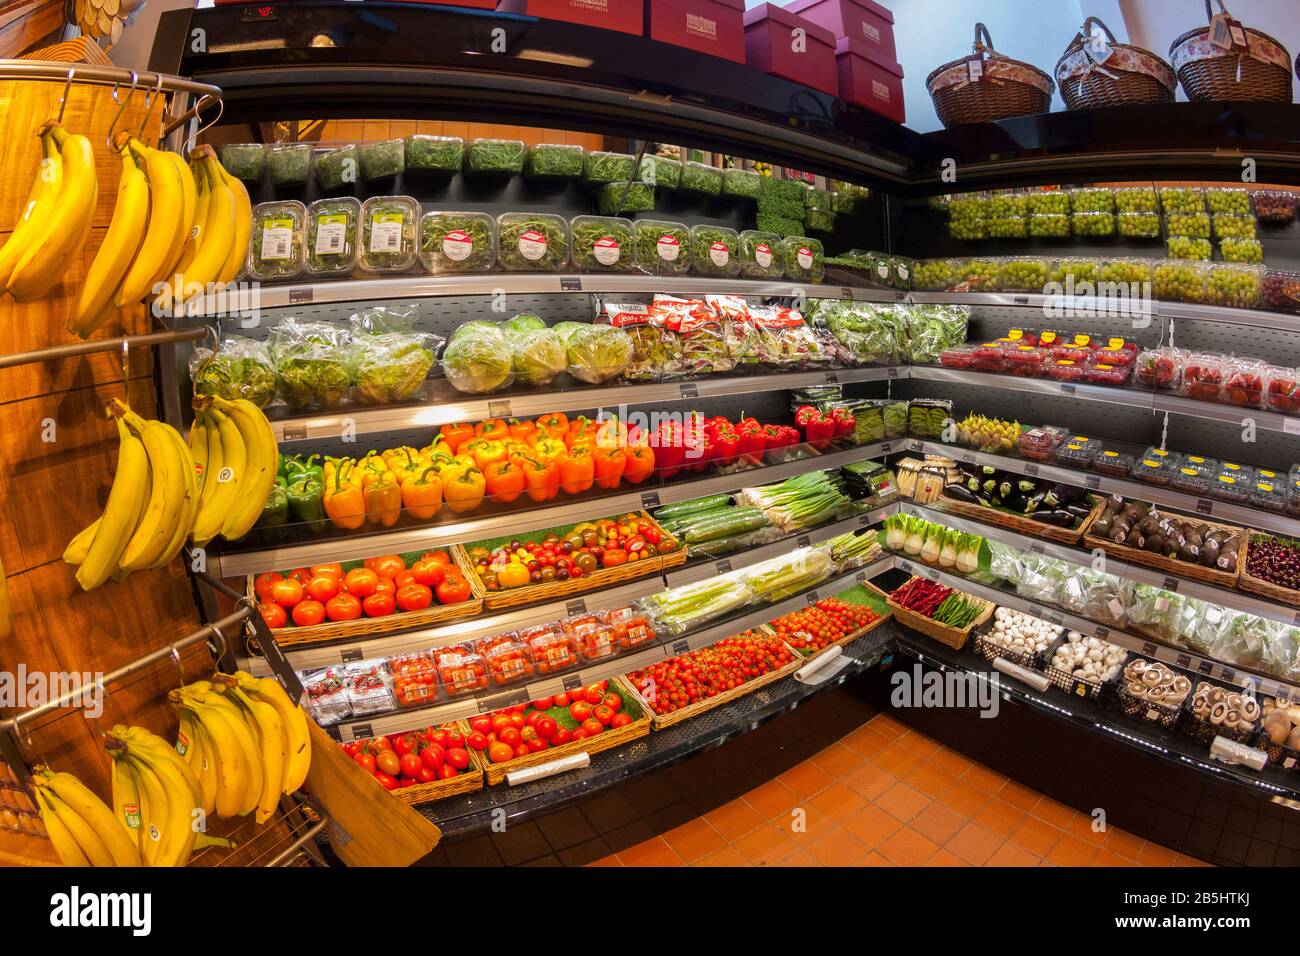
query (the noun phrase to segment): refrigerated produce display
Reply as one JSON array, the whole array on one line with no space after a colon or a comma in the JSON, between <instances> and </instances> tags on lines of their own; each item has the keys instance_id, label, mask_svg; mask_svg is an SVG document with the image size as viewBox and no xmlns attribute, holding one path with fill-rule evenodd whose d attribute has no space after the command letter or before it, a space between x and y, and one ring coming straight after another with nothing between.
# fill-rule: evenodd
<instances>
[{"instance_id":1,"label":"refrigerated produce display","mask_svg":"<svg viewBox=\"0 0 1300 956\"><path fill-rule=\"evenodd\" d=\"M1300 805L1300 230L1300 107L1290 102L1292 61L1278 42L1222 13L1227 46L1180 40L1170 55L1189 102L1146 99L1132 63L1167 65L1090 17L1054 73L994 50L982 23L971 55L936 68L925 84L946 129L907 126L896 37L926 29L914 13L864 0L809 0L745 13L737 0L689 0L559 11L557 3L361 4L329 1L269 8L233 3L164 12L150 44L152 72L42 60L0 61L11 153L0 190L0 412L10 437L0 487L0 665L98 675L105 715L78 710L79 695L7 706L0 724L0 861L73 866L386 866L515 863L1119 863L1118 851L1066 829L1035 851L986 809L941 802L968 771L1076 817L1104 805L1109 826L1160 859L1284 866L1300 860L1276 809ZM805 797L817 842L776 814L733 834L714 813L762 790ZM970 682L974 701L918 705L894 687L931 679ZM682 804L597 823L603 809L663 787L682 788ZM1223 93L1233 29L1252 37L1239 98ZM816 66L785 56L775 34L807 29ZM549 822L580 818L591 835L556 847ZM536 829L542 850L520 850L514 828ZM1056 82L1070 110L1039 113ZM745 757L779 737L779 757ZM867 843L871 813L891 824ZM939 835L938 809L962 821Z\"/></svg>"}]
</instances>

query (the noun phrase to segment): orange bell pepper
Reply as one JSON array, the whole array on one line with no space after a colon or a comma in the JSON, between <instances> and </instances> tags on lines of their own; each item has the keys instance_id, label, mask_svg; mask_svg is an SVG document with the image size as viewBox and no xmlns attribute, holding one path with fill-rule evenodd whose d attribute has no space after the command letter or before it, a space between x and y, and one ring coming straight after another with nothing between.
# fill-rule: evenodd
<instances>
[{"instance_id":1,"label":"orange bell pepper","mask_svg":"<svg viewBox=\"0 0 1300 956\"><path fill-rule=\"evenodd\" d=\"M628 446L628 427L616 415L598 423L595 434L596 445L601 448L622 448Z\"/></svg>"},{"instance_id":2,"label":"orange bell pepper","mask_svg":"<svg viewBox=\"0 0 1300 956\"><path fill-rule=\"evenodd\" d=\"M597 486L603 489L614 489L619 487L628 457L622 448L607 448L597 447L593 452L595 481Z\"/></svg>"},{"instance_id":3,"label":"orange bell pepper","mask_svg":"<svg viewBox=\"0 0 1300 956\"><path fill-rule=\"evenodd\" d=\"M568 494L579 494L590 490L594 482L595 462L591 449L583 445L578 445L558 459L561 488Z\"/></svg>"},{"instance_id":4,"label":"orange bell pepper","mask_svg":"<svg viewBox=\"0 0 1300 956\"><path fill-rule=\"evenodd\" d=\"M436 466L429 465L416 478L408 478L401 486L401 499L403 507L412 517L423 520L431 519L441 510L443 481L437 472Z\"/></svg>"},{"instance_id":5,"label":"orange bell pepper","mask_svg":"<svg viewBox=\"0 0 1300 956\"><path fill-rule=\"evenodd\" d=\"M594 440L596 432L596 423L586 416L580 416L570 421L564 440L571 447L581 440Z\"/></svg>"},{"instance_id":6,"label":"orange bell pepper","mask_svg":"<svg viewBox=\"0 0 1300 956\"><path fill-rule=\"evenodd\" d=\"M331 485L327 483L323 501L325 511L335 526L344 530L354 530L361 527L366 521L365 499L362 490L348 481L348 477L355 463L349 459L336 464Z\"/></svg>"},{"instance_id":7,"label":"orange bell pepper","mask_svg":"<svg viewBox=\"0 0 1300 956\"><path fill-rule=\"evenodd\" d=\"M359 475L363 489L371 486L383 476L388 474L388 467L382 458L373 451L369 451L358 463L355 470Z\"/></svg>"},{"instance_id":8,"label":"orange bell pepper","mask_svg":"<svg viewBox=\"0 0 1300 956\"><path fill-rule=\"evenodd\" d=\"M534 455L547 459L558 459L567 453L568 449L562 439L549 437L539 439L533 444Z\"/></svg>"},{"instance_id":9,"label":"orange bell pepper","mask_svg":"<svg viewBox=\"0 0 1300 956\"><path fill-rule=\"evenodd\" d=\"M533 502L544 502L558 497L560 482L559 467L556 461L551 459L523 457L517 462L523 471L527 495Z\"/></svg>"},{"instance_id":10,"label":"orange bell pepper","mask_svg":"<svg viewBox=\"0 0 1300 956\"><path fill-rule=\"evenodd\" d=\"M538 426L534 421L526 419L522 420L511 418L508 424L509 437L517 441L526 443L531 442L538 431Z\"/></svg>"},{"instance_id":11,"label":"orange bell pepper","mask_svg":"<svg viewBox=\"0 0 1300 956\"><path fill-rule=\"evenodd\" d=\"M509 434L509 426L505 420L497 418L482 421L474 426L474 436L489 439L505 439Z\"/></svg>"},{"instance_id":12,"label":"orange bell pepper","mask_svg":"<svg viewBox=\"0 0 1300 956\"><path fill-rule=\"evenodd\" d=\"M474 427L467 423L455 423L441 426L439 430L440 438L444 440L450 448L453 455L458 453L460 446L476 436Z\"/></svg>"},{"instance_id":13,"label":"orange bell pepper","mask_svg":"<svg viewBox=\"0 0 1300 956\"><path fill-rule=\"evenodd\" d=\"M535 420L539 430L545 432L548 436L563 439L569 428L569 422L566 414L557 412L544 415Z\"/></svg>"},{"instance_id":14,"label":"orange bell pepper","mask_svg":"<svg viewBox=\"0 0 1300 956\"><path fill-rule=\"evenodd\" d=\"M484 438L477 438L463 445L465 452L472 456L477 468L484 471L493 464L505 460L507 456L505 444L501 441Z\"/></svg>"},{"instance_id":15,"label":"orange bell pepper","mask_svg":"<svg viewBox=\"0 0 1300 956\"><path fill-rule=\"evenodd\" d=\"M626 461L623 474L623 478L630 484L638 484L654 473L655 461L653 449L647 445L633 445L625 449Z\"/></svg>"},{"instance_id":16,"label":"orange bell pepper","mask_svg":"<svg viewBox=\"0 0 1300 956\"><path fill-rule=\"evenodd\" d=\"M404 486L407 481L417 479L429 465L430 461L419 457L415 449L407 447L403 449L404 457L396 458L390 462L390 468L398 484Z\"/></svg>"},{"instance_id":17,"label":"orange bell pepper","mask_svg":"<svg viewBox=\"0 0 1300 956\"><path fill-rule=\"evenodd\" d=\"M507 460L496 462L485 469L487 495L494 501L508 503L518 499L525 489L525 477L523 471L516 463Z\"/></svg>"},{"instance_id":18,"label":"orange bell pepper","mask_svg":"<svg viewBox=\"0 0 1300 956\"><path fill-rule=\"evenodd\" d=\"M477 467L467 467L462 470L449 465L451 471L443 471L443 496L446 503L455 513L465 513L478 508L482 502L486 491L486 482L483 474Z\"/></svg>"},{"instance_id":19,"label":"orange bell pepper","mask_svg":"<svg viewBox=\"0 0 1300 956\"><path fill-rule=\"evenodd\" d=\"M370 482L364 491L364 504L366 519L379 523L382 527L389 527L396 523L401 514L402 502L401 489L390 472L384 472Z\"/></svg>"}]
</instances>

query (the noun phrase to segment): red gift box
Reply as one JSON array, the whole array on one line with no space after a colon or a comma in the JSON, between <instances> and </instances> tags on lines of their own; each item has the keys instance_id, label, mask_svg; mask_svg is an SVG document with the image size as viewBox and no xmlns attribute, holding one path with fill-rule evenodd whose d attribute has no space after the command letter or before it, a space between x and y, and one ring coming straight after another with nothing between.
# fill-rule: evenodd
<instances>
[{"instance_id":1,"label":"red gift box","mask_svg":"<svg viewBox=\"0 0 1300 956\"><path fill-rule=\"evenodd\" d=\"M746 10L744 14L746 63L767 73L788 79L838 96L838 81L835 57L835 38L828 30L769 2ZM796 44L794 30L804 30L801 44Z\"/></svg>"},{"instance_id":2,"label":"red gift box","mask_svg":"<svg viewBox=\"0 0 1300 956\"><path fill-rule=\"evenodd\" d=\"M836 57L839 79L839 92L841 98L900 123L904 122L905 116L902 81L903 73L901 65L877 52L874 48L849 37L841 37L836 44Z\"/></svg>"},{"instance_id":3,"label":"red gift box","mask_svg":"<svg viewBox=\"0 0 1300 956\"><path fill-rule=\"evenodd\" d=\"M525 14L539 18L569 22L638 35L643 34L644 18L644 0L500 0L496 7L499 11Z\"/></svg>"},{"instance_id":4,"label":"red gift box","mask_svg":"<svg viewBox=\"0 0 1300 956\"><path fill-rule=\"evenodd\" d=\"M744 0L649 0L649 36L654 39L724 58L740 63L745 63Z\"/></svg>"},{"instance_id":5,"label":"red gift box","mask_svg":"<svg viewBox=\"0 0 1300 956\"><path fill-rule=\"evenodd\" d=\"M836 38L849 37L877 50L882 57L890 61L897 59L893 30L894 19L890 11L872 0L796 0L786 5L785 9L830 31Z\"/></svg>"}]
</instances>

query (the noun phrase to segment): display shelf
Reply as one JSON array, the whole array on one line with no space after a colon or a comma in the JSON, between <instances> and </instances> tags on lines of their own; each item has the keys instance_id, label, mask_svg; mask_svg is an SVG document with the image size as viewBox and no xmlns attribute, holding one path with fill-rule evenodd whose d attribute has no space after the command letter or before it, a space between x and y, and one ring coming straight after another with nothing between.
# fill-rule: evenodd
<instances>
[{"instance_id":1,"label":"display shelf","mask_svg":"<svg viewBox=\"0 0 1300 956\"><path fill-rule=\"evenodd\" d=\"M312 439L337 439L348 427L356 434L374 434L414 428L436 428L445 424L480 421L492 418L529 418L553 412L570 412L732 396L839 383L871 382L905 377L907 371L896 366L773 373L765 375L718 377L650 383L633 383L550 391L532 391L477 397L455 391L444 379L429 379L418 404L350 408L327 414L268 416L278 441L291 442Z\"/></svg>"},{"instance_id":2,"label":"display shelf","mask_svg":"<svg viewBox=\"0 0 1300 956\"><path fill-rule=\"evenodd\" d=\"M1278 769L1271 764L1261 771L1219 762L1210 757L1207 746L1171 731L1163 732L1141 721L1131 719L1097 701L1067 694L1052 687L1043 693L992 669L989 663L969 649L955 650L899 625L895 628L897 653L940 670L974 675L980 681L990 681L996 675L996 691L1049 716L1080 723L1145 752L1249 789L1256 793L1292 800L1300 799L1300 778L1293 772Z\"/></svg>"},{"instance_id":3,"label":"display shelf","mask_svg":"<svg viewBox=\"0 0 1300 956\"><path fill-rule=\"evenodd\" d=\"M1025 459L977 452L968 448L912 438L907 440L907 449L919 453L946 456L967 465L994 467L1001 470L1073 485L1108 494L1115 494L1231 524L1293 536L1300 538L1300 519L1278 513L1196 496L1153 485L1060 466L1029 461Z\"/></svg>"},{"instance_id":4,"label":"display shelf","mask_svg":"<svg viewBox=\"0 0 1300 956\"><path fill-rule=\"evenodd\" d=\"M1106 554L1104 572L1135 582L1146 584L1224 608L1254 615L1289 625L1300 626L1300 611L1293 606L1280 604L1240 591L1218 587L1125 561ZM982 535L987 539L1083 567L1092 567L1099 559L1094 551L1057 544L971 519L963 518L937 509L906 502L900 505L902 513L914 515L957 529Z\"/></svg>"},{"instance_id":5,"label":"display shelf","mask_svg":"<svg viewBox=\"0 0 1300 956\"><path fill-rule=\"evenodd\" d=\"M810 470L836 468L849 463L871 459L890 450L892 444L885 442L846 448L804 458L692 480L663 485L641 485L636 490L604 496L583 497L544 507L509 511L493 515L388 532L343 535L318 541L213 554L209 556L209 565L221 577L230 578L272 570L359 559L372 554L418 551L500 536L546 529L622 512L645 509L790 478Z\"/></svg>"},{"instance_id":6,"label":"display shelf","mask_svg":"<svg viewBox=\"0 0 1300 956\"><path fill-rule=\"evenodd\" d=\"M1011 591L974 581L961 575L953 574L904 557L895 557L893 566L909 574L915 574L990 601L1031 614L1063 627L1106 640L1134 653L1214 679L1255 690L1257 695L1276 695L1280 693L1293 698L1300 694L1300 688L1269 676L1256 674L1248 669L1223 663L1185 650L1175 648L1064 612L1056 608L1023 598Z\"/></svg>"},{"instance_id":7,"label":"display shelf","mask_svg":"<svg viewBox=\"0 0 1300 956\"><path fill-rule=\"evenodd\" d=\"M928 366L912 366L907 377L912 379L1015 391L1047 396L1066 397L1121 406L1140 411L1145 410L1213 421L1240 423L1248 417L1257 428L1291 434L1300 434L1300 417L1287 416L1272 412L1196 400L1137 389L1080 383L1066 383L1044 378L1039 379Z\"/></svg>"}]
</instances>

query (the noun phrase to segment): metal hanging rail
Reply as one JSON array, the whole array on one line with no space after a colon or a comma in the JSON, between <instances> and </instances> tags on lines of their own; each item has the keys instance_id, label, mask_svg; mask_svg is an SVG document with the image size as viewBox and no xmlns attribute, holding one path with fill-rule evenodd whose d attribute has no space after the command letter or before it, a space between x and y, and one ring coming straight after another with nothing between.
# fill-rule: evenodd
<instances>
[{"instance_id":1,"label":"metal hanging rail","mask_svg":"<svg viewBox=\"0 0 1300 956\"><path fill-rule=\"evenodd\" d=\"M150 333L133 336L125 336L70 344L0 356L0 369L59 360L90 354L125 351L132 348L199 340L214 335L208 327L201 326L193 329Z\"/></svg>"},{"instance_id":2,"label":"metal hanging rail","mask_svg":"<svg viewBox=\"0 0 1300 956\"><path fill-rule=\"evenodd\" d=\"M141 90L161 88L165 92L194 94L220 98L222 92L219 87L168 74L146 71L133 71L123 68L36 60L0 59L0 80L49 80L66 82L70 79L97 85L113 85L132 82L134 76Z\"/></svg>"}]
</instances>

